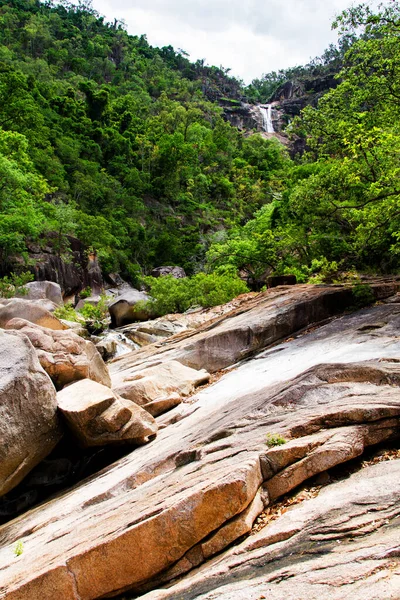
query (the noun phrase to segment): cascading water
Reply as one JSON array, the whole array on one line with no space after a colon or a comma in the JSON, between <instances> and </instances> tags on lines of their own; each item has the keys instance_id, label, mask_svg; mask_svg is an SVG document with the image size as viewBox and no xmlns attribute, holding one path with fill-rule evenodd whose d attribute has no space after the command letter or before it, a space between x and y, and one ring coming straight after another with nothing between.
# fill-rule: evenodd
<instances>
[{"instance_id":1,"label":"cascading water","mask_svg":"<svg viewBox=\"0 0 400 600\"><path fill-rule=\"evenodd\" d=\"M273 133L275 132L272 120L272 106L273 105L269 104L265 106L259 105L259 109L262 117L262 127L265 132L269 133Z\"/></svg>"}]
</instances>

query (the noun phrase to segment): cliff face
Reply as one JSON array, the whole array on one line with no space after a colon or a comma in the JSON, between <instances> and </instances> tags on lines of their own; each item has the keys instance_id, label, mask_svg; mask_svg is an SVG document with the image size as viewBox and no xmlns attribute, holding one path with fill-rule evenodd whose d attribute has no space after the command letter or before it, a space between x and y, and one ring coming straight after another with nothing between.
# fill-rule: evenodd
<instances>
[{"instance_id":1,"label":"cliff face","mask_svg":"<svg viewBox=\"0 0 400 600\"><path fill-rule=\"evenodd\" d=\"M302 81L298 80L285 82L282 86L279 87L270 99L270 103L277 103L276 109L281 111L282 113L291 117L297 116L307 105L317 106L319 100L328 90L336 88L340 81L336 79L333 73L322 77L318 77Z\"/></svg>"},{"instance_id":2,"label":"cliff face","mask_svg":"<svg viewBox=\"0 0 400 600\"><path fill-rule=\"evenodd\" d=\"M91 287L94 294L99 293L103 286L101 269L95 254L89 252L82 242L71 236L67 236L68 251L59 254L56 249L57 234L49 235L45 244L28 243L29 259L32 265L31 269L36 281L54 281L60 285L65 300L69 299L86 287Z\"/></svg>"},{"instance_id":3,"label":"cliff face","mask_svg":"<svg viewBox=\"0 0 400 600\"><path fill-rule=\"evenodd\" d=\"M287 81L277 89L268 102L272 107L272 120L274 128L276 134L284 134L285 128L295 116L299 116L302 110L309 105L316 107L321 97L328 91L337 87L340 81L335 78L335 72L325 75L302 80ZM259 105L236 100L221 99L219 103L224 109L224 118L240 130L250 132L265 132Z\"/></svg>"}]
</instances>

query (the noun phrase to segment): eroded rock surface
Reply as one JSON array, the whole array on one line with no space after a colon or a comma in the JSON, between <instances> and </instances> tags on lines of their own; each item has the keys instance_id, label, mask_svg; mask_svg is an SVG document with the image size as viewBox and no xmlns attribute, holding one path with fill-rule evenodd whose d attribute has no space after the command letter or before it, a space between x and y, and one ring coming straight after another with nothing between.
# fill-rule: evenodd
<instances>
[{"instance_id":1,"label":"eroded rock surface","mask_svg":"<svg viewBox=\"0 0 400 600\"><path fill-rule=\"evenodd\" d=\"M89 341L82 338L71 330L57 331L36 325L23 319L12 319L6 323L6 329L17 330L29 338L36 350L41 365L51 378L55 385L59 389L75 381L88 378L110 387L111 383L107 368L94 345Z\"/></svg>"},{"instance_id":2,"label":"eroded rock surface","mask_svg":"<svg viewBox=\"0 0 400 600\"><path fill-rule=\"evenodd\" d=\"M129 368L171 359L172 355L200 357L199 346L203 348L205 362L211 360L205 349L214 349L213 362L229 360L223 345L217 356L217 341L240 339L229 356L254 356L220 378L216 383L170 412L169 424L150 445L138 449L99 474L53 500L0 528L1 597L8 600L58 597L68 600L89 600L120 593L143 594L198 566L248 531L261 508L289 489L292 477L297 482L360 454L366 446L398 439L400 419L400 339L400 306L395 304L379 306L342 317L318 329L255 354L262 345L277 341L277 335L289 335L302 323L331 315L346 298L316 287L308 293L302 288L299 296L284 289L265 295L246 312L228 319L230 326L215 322L196 334L132 353ZM263 547L247 548L227 565L222 578L205 563L204 585L191 578L175 588L175 598L222 597L222 586L238 585L226 598L248 598L258 574L273 573L268 581L278 597L298 597L304 583L305 597L313 597L309 580L311 576L339 599L359 588L368 599L369 585L379 579L381 565L390 574L387 560L397 565L398 555L390 526L398 523L399 500L398 473L389 468L374 479L360 475L360 486L352 499L345 491L331 513L340 520L343 538L361 522L360 533L377 535L376 542L365 535L355 535L347 557L354 558L361 577L343 581L345 586L323 583L324 577L341 578L342 558L335 554L337 533L319 517L312 521L299 520L300 526L290 523L285 535L265 527ZM279 435L289 441L281 447L267 448L267 434ZM25 552L17 559L12 552L15 540L24 539ZM297 572L304 575L295 588L278 586L292 578L296 583ZM322 530L321 549L326 540L326 552L319 555L317 541ZM294 540L290 551L281 546L286 536ZM174 593L173 589L151 593L156 597ZM347 521L347 501L356 508ZM330 510L328 502L321 502L320 509ZM376 490L376 501L370 502L372 490ZM117 365L129 367L125 357ZM303 537L309 532L313 546ZM258 598L266 594L255 587ZM214 337L209 347L203 341ZM314 559L316 568L307 569Z\"/></svg>"},{"instance_id":3,"label":"eroded rock surface","mask_svg":"<svg viewBox=\"0 0 400 600\"><path fill-rule=\"evenodd\" d=\"M61 288L59 284L52 281L34 281L28 283L24 285L25 291L22 298L29 300L49 300L57 305L63 305L63 301Z\"/></svg>"},{"instance_id":4,"label":"eroded rock surface","mask_svg":"<svg viewBox=\"0 0 400 600\"><path fill-rule=\"evenodd\" d=\"M211 565L200 569L197 574L165 590L151 592L140 597L147 600L186 599L257 600L261 598L325 600L353 600L398 599L400 595L399 529L400 509L400 460L371 466L353 475L348 479L325 488L318 497L291 509L276 521L218 559Z\"/></svg>"},{"instance_id":5,"label":"eroded rock surface","mask_svg":"<svg viewBox=\"0 0 400 600\"><path fill-rule=\"evenodd\" d=\"M161 414L165 409L169 409L181 402L181 398L193 394L196 387L209 381L210 375L207 371L192 369L176 361L168 361L143 369L126 369L115 374L112 380L112 387L115 392L143 407L150 410L154 414Z\"/></svg>"},{"instance_id":6,"label":"eroded rock surface","mask_svg":"<svg viewBox=\"0 0 400 600\"><path fill-rule=\"evenodd\" d=\"M33 347L27 338L11 332L0 331L0 435L1 439L0 450L0 495L4 495L18 484L30 470L49 454L61 437L61 432L58 419L55 389L49 378L40 365Z\"/></svg>"},{"instance_id":7,"label":"eroded rock surface","mask_svg":"<svg viewBox=\"0 0 400 600\"><path fill-rule=\"evenodd\" d=\"M5 328L8 322L12 319L22 319L46 328L54 330L63 330L68 328L45 307L41 305L42 300L34 300L30 301L21 299L13 298L14 299L7 300L4 306L0 306L0 328ZM46 302L51 302L47 300Z\"/></svg>"},{"instance_id":8,"label":"eroded rock surface","mask_svg":"<svg viewBox=\"0 0 400 600\"><path fill-rule=\"evenodd\" d=\"M106 387L89 379L84 379L67 387L57 394L58 407L65 418L69 426L84 447L99 446L120 443L139 445L144 444L155 438L158 428L156 422L150 414L134 403L119 396Z\"/></svg>"}]
</instances>

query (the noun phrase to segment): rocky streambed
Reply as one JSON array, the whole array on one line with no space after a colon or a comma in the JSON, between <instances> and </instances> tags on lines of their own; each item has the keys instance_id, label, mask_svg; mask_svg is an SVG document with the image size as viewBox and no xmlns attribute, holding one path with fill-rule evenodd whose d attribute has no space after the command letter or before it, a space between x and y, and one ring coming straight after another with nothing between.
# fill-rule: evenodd
<instances>
[{"instance_id":1,"label":"rocky streambed","mask_svg":"<svg viewBox=\"0 0 400 600\"><path fill-rule=\"evenodd\" d=\"M87 432L108 441L128 425L136 409L146 412L158 430L156 438L119 459L42 504L0 527L0 598L88 600L107 597L159 599L164 598L283 598L400 598L399 546L400 498L400 461L394 452L392 460L370 465L322 489L319 495L296 504L265 526L253 528L254 522L280 500L320 473L328 478L334 468L363 456L366 450L384 444L397 448L400 431L400 301L397 282L381 282L371 285L377 300L391 301L347 314L342 314L353 302L351 287L297 286L254 295L190 329L118 358L109 364L110 382L95 383L114 392L98 392L100 399L114 393L114 402L94 406L93 384L73 383L59 393ZM217 382L195 391L212 376ZM23 552L14 552L20 542Z\"/></svg>"}]
</instances>

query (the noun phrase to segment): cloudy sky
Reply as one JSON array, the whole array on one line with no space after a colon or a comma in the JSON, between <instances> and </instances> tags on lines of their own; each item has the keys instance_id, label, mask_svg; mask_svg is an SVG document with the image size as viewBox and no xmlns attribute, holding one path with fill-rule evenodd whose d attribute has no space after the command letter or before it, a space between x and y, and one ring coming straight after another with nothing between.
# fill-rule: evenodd
<instances>
[{"instance_id":1,"label":"cloudy sky","mask_svg":"<svg viewBox=\"0 0 400 600\"><path fill-rule=\"evenodd\" d=\"M207 64L231 68L231 74L249 83L252 79L274 70L306 63L311 58L320 55L329 44L337 41L336 32L331 32L331 22L333 17L351 4L352 0L124 0L93 0L93 7L109 20L122 19L126 22L129 33L137 35L146 34L150 44L157 46L171 45L176 49L181 48L190 54L190 60L205 59Z\"/></svg>"}]
</instances>

